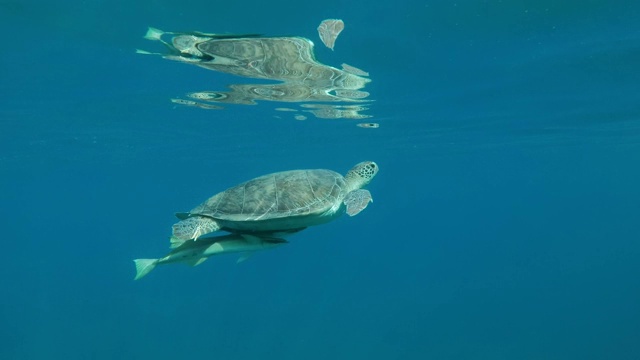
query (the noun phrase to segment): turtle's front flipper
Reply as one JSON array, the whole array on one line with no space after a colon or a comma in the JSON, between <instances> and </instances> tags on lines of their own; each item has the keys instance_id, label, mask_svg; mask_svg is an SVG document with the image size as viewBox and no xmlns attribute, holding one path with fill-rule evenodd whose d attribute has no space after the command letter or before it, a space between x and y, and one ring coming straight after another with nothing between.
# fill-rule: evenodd
<instances>
[{"instance_id":1,"label":"turtle's front flipper","mask_svg":"<svg viewBox=\"0 0 640 360\"><path fill-rule=\"evenodd\" d=\"M172 238L185 241L193 239L196 240L199 236L219 230L220 228L219 224L212 218L201 216L192 216L173 225L172 230L173 234Z\"/></svg>"},{"instance_id":2,"label":"turtle's front flipper","mask_svg":"<svg viewBox=\"0 0 640 360\"><path fill-rule=\"evenodd\" d=\"M346 211L349 216L353 216L357 214L363 210L367 207L368 203L373 201L371 194L368 190L364 189L357 189L347 194L343 201L346 206Z\"/></svg>"}]
</instances>

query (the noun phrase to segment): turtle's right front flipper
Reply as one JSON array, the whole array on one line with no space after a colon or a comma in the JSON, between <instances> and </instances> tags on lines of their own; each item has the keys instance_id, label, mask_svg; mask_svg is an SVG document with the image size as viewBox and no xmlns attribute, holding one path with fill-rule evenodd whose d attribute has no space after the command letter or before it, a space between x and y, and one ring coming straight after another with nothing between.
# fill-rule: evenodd
<instances>
[{"instance_id":1,"label":"turtle's right front flipper","mask_svg":"<svg viewBox=\"0 0 640 360\"><path fill-rule=\"evenodd\" d=\"M344 199L344 203L346 206L346 211L349 216L354 216L356 215L367 207L368 203L373 201L371 194L368 190L364 189L358 189L350 192Z\"/></svg>"}]
</instances>

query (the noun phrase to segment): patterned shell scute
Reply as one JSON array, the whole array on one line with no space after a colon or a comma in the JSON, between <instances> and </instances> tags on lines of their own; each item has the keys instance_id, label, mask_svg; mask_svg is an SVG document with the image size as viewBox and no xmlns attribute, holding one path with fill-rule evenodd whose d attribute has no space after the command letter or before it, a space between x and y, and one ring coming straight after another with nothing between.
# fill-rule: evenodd
<instances>
[{"instance_id":1,"label":"patterned shell scute","mask_svg":"<svg viewBox=\"0 0 640 360\"><path fill-rule=\"evenodd\" d=\"M320 169L318 170L297 170L274 173L256 178L231 188L214 196L199 206L191 210L191 214L201 214L228 221L253 221L310 215L320 215L341 202L347 192L343 176L333 171Z\"/></svg>"}]
</instances>

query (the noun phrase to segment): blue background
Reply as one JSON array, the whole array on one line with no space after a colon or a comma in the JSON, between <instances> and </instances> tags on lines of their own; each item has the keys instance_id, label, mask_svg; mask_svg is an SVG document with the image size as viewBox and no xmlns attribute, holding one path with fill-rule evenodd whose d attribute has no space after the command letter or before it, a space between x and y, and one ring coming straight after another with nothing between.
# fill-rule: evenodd
<instances>
[{"instance_id":1,"label":"blue background","mask_svg":"<svg viewBox=\"0 0 640 360\"><path fill-rule=\"evenodd\" d=\"M263 1L222 2L186 1L0 2L0 19L3 41L0 51L0 218L4 244L1 262L0 359L218 358L222 359L640 359L640 46L640 5L634 1L329 1L321 2ZM259 254L237 266L233 255L216 257L195 268L179 265L163 266L135 283L132 259L165 255L174 212L187 210L226 187L269 172L301 168L329 168L342 173L361 160L375 160L382 170L369 187L376 201L361 214L299 233L286 246ZM220 90L241 79L156 57L135 55L135 48L151 49L155 44L142 39L148 25L165 30L303 36L315 41L317 60L335 67L345 62L371 72L371 120L381 124L379 129L356 128L354 120L290 119L275 111L275 103L210 110L177 106L168 100L198 90ZM342 18L346 25L333 52L321 45L315 29L324 18Z\"/></svg>"}]
</instances>

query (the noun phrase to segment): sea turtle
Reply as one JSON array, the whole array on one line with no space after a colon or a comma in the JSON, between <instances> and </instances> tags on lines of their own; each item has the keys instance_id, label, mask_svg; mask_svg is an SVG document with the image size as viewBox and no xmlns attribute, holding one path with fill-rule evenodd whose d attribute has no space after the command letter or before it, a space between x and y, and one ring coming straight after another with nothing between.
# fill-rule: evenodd
<instances>
[{"instance_id":1,"label":"sea turtle","mask_svg":"<svg viewBox=\"0 0 640 360\"><path fill-rule=\"evenodd\" d=\"M346 211L347 215L354 216L364 209L372 199L370 192L364 188L378 172L378 165L370 160L356 165L344 176L330 170L320 169L283 171L262 176L230 188L212 197L187 213L176 213L180 221L173 225L172 247L176 247L184 242L215 231L222 230L241 233L252 233L300 230L310 226L328 222L336 218Z\"/></svg>"}]
</instances>

